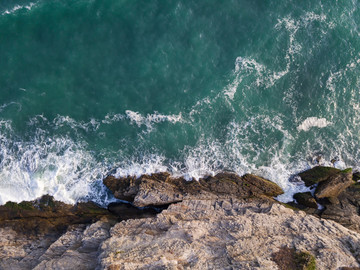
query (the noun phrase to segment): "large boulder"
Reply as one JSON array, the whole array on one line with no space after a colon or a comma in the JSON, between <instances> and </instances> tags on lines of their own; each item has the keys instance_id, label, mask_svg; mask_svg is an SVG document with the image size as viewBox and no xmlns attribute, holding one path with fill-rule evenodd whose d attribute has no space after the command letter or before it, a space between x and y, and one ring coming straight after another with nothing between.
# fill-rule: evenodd
<instances>
[{"instance_id":1,"label":"large boulder","mask_svg":"<svg viewBox=\"0 0 360 270\"><path fill-rule=\"evenodd\" d=\"M356 231L360 232L360 184L358 183L350 186L343 192L337 197L339 203L335 204L329 202L323 201L324 209L321 215L322 218L333 220L341 224L346 227Z\"/></svg>"},{"instance_id":2,"label":"large boulder","mask_svg":"<svg viewBox=\"0 0 360 270\"><path fill-rule=\"evenodd\" d=\"M315 191L315 196L318 198L336 198L348 187L355 182L353 181L352 176L352 172L351 168L346 170L330 176L327 180L320 182Z\"/></svg>"},{"instance_id":3,"label":"large boulder","mask_svg":"<svg viewBox=\"0 0 360 270\"><path fill-rule=\"evenodd\" d=\"M315 199L310 192L306 192L302 193L298 193L294 194L294 198L297 202L298 204L311 208L317 209L318 207L317 203Z\"/></svg>"},{"instance_id":4,"label":"large boulder","mask_svg":"<svg viewBox=\"0 0 360 270\"><path fill-rule=\"evenodd\" d=\"M214 176L203 178L198 181L187 181L183 178L173 178L167 173L158 173L150 175L143 175L138 178L131 177L117 178L110 176L104 179L104 183L113 193L116 198L130 201L136 206L141 207L151 205L166 205L188 199L205 199L228 198L243 198L267 196L270 197L277 196L283 193L282 189L274 183L260 177L253 175L246 175L242 177L231 173L220 173Z\"/></svg>"},{"instance_id":5,"label":"large boulder","mask_svg":"<svg viewBox=\"0 0 360 270\"><path fill-rule=\"evenodd\" d=\"M282 189L276 184L270 181L258 176L251 174L247 174L242 177L242 179L245 185L247 184L250 185L251 189L249 190L255 194L263 194L267 196L274 197L280 195L284 193Z\"/></svg>"},{"instance_id":6,"label":"large boulder","mask_svg":"<svg viewBox=\"0 0 360 270\"><path fill-rule=\"evenodd\" d=\"M332 167L329 167L317 166L313 168L305 171L298 174L304 182L306 186L311 186L315 184L326 180L331 176L336 174L340 172L340 170Z\"/></svg>"}]
</instances>

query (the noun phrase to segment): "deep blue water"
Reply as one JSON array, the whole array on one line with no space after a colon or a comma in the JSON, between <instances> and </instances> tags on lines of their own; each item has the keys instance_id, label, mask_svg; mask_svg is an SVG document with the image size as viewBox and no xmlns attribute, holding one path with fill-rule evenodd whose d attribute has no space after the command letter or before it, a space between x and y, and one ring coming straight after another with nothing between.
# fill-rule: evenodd
<instances>
[{"instance_id":1,"label":"deep blue water","mask_svg":"<svg viewBox=\"0 0 360 270\"><path fill-rule=\"evenodd\" d=\"M359 129L360 111L359 77L360 73L360 5L359 1L274 1L255 0L223 1L175 1L93 0L16 1L5 0L0 3L0 202L29 200L48 193L66 202L91 199L103 204L109 198L101 183L102 178L111 172L117 175L140 174L167 170L174 174L197 178L224 170L230 170L240 174L252 172L275 181L287 191L280 200L290 200L293 192L304 188L288 181L293 174L313 166L315 157L322 156L322 164L331 165L330 160L336 159L335 167L360 169Z\"/></svg>"}]
</instances>

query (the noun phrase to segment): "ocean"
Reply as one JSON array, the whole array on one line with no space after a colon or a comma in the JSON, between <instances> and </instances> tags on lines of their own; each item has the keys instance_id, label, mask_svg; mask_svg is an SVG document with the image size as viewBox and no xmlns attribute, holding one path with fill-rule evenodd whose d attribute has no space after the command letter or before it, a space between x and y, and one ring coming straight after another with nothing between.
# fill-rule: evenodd
<instances>
[{"instance_id":1,"label":"ocean","mask_svg":"<svg viewBox=\"0 0 360 270\"><path fill-rule=\"evenodd\" d=\"M360 1L294 1L240 0L236 1L84 0L1 0L0 5L0 202L30 200L47 193L66 203L91 200L103 205L114 199L102 184L102 179L109 174L120 176L148 174L163 171L191 180L225 171L231 171L238 174L253 173L274 181L286 191L277 199L290 202L293 192L309 190L293 179L295 174L313 166L321 155L320 164L360 170L360 28Z\"/></svg>"}]
</instances>

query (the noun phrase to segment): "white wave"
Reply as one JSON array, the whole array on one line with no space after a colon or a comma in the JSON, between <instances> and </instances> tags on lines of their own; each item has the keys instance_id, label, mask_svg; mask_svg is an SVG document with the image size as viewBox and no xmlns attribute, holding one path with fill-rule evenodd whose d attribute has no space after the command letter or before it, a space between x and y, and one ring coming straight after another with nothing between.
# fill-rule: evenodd
<instances>
[{"instance_id":1,"label":"white wave","mask_svg":"<svg viewBox=\"0 0 360 270\"><path fill-rule=\"evenodd\" d=\"M214 175L222 170L224 161L226 161L226 159L219 143L215 141L210 142L199 142L198 146L192 149L187 149L186 151L187 153L184 162L184 167L176 172L181 174L188 180L195 179L197 180L205 176L210 175Z\"/></svg>"},{"instance_id":2,"label":"white wave","mask_svg":"<svg viewBox=\"0 0 360 270\"><path fill-rule=\"evenodd\" d=\"M143 156L141 160L135 158L122 162L122 164L119 164L114 175L116 177L121 177L134 176L139 177L144 174L152 175L153 173L169 171L169 168L164 164L165 160L164 156L153 154Z\"/></svg>"},{"instance_id":3,"label":"white wave","mask_svg":"<svg viewBox=\"0 0 360 270\"><path fill-rule=\"evenodd\" d=\"M6 15L15 13L17 11L22 9L31 10L35 5L36 7L37 2L32 2L26 5L15 5L13 8L5 10L6 11L2 12L2 15Z\"/></svg>"},{"instance_id":4,"label":"white wave","mask_svg":"<svg viewBox=\"0 0 360 270\"><path fill-rule=\"evenodd\" d=\"M28 124L33 126L37 125L40 121L45 122L51 125L56 129L66 126L70 127L75 130L78 129L82 129L86 131L97 131L102 124L110 124L128 119L131 123L135 123L139 127L145 125L150 131L153 127L153 124L167 121L171 123L184 122L183 118L181 113L177 115L166 115L155 112L152 114L148 114L144 116L139 113L130 110L126 110L126 114L114 114L108 113L103 119L99 119L91 118L87 121L76 120L70 116L58 115L51 121L47 119L42 115L37 115L29 119ZM0 107L0 111L7 106L11 104L18 104L16 103L11 103Z\"/></svg>"},{"instance_id":5,"label":"white wave","mask_svg":"<svg viewBox=\"0 0 360 270\"><path fill-rule=\"evenodd\" d=\"M105 124L111 124L111 123L120 121L124 119L125 117L124 115L120 114L107 114L103 120L101 122Z\"/></svg>"},{"instance_id":6,"label":"white wave","mask_svg":"<svg viewBox=\"0 0 360 270\"><path fill-rule=\"evenodd\" d=\"M327 19L326 15L322 14L316 14L313 12L307 12L297 20L294 19L289 16L279 19L278 18L278 22L275 26L275 29L280 29L281 26L285 27L285 29L289 32L289 36L290 44L288 52L291 56L292 55L299 52L302 48L300 44L296 41L295 36L299 29L304 28L309 26L309 24L315 21L326 23Z\"/></svg>"},{"instance_id":7,"label":"white wave","mask_svg":"<svg viewBox=\"0 0 360 270\"><path fill-rule=\"evenodd\" d=\"M256 79L251 83L255 83L257 87L263 85L267 88L271 87L280 79L288 73L290 68L290 64L287 64L286 70L280 71L274 71L269 69L265 66L259 63L255 60L251 58L241 57L237 57L235 63L235 68L234 72L235 78L231 83L224 88L223 92L225 96L232 100L233 100L236 92L243 79L251 74L256 73Z\"/></svg>"},{"instance_id":8,"label":"white wave","mask_svg":"<svg viewBox=\"0 0 360 270\"><path fill-rule=\"evenodd\" d=\"M193 106L192 107L191 112L190 110L189 116L191 117L196 114L200 114L202 112L200 111L202 107L207 107L211 106L212 101L211 101L209 97L206 97L201 100L197 101L195 105Z\"/></svg>"},{"instance_id":9,"label":"white wave","mask_svg":"<svg viewBox=\"0 0 360 270\"><path fill-rule=\"evenodd\" d=\"M55 199L69 203L74 203L79 200L90 198L101 203L100 196L92 187L96 181L100 181L105 176L107 169L104 165L96 161L90 152L85 150L84 146L69 139L60 137L51 138L47 137L44 131L38 130L34 140L30 142L15 140L16 136L11 129L11 123L4 122L5 127L0 134L0 205L10 201L19 202L23 200L32 200L46 194L54 195Z\"/></svg>"},{"instance_id":10,"label":"white wave","mask_svg":"<svg viewBox=\"0 0 360 270\"><path fill-rule=\"evenodd\" d=\"M135 153L131 158L123 157L116 166L115 176L121 176L149 174L158 172L169 171L175 176L184 176L187 180L196 179L226 170L232 171L240 175L247 173L253 173L268 179L280 185L286 193L277 198L282 201L290 201L294 193L308 190L303 184L288 182L292 175L310 167L310 163L305 160L307 152L295 162L290 160L289 154L286 150L293 139L284 128L280 117L257 116L240 123L232 122L228 125L225 142L214 139L201 139L195 147L188 147L184 149L182 157L176 161L167 160L165 156L158 154L143 154ZM44 194L51 194L57 199L71 204L86 197L103 204L108 202L109 198L104 199L105 189L101 183L109 167L97 161L91 152L87 151L85 146L68 138L36 136L33 142L15 141L13 134L10 121L0 121L0 205L9 200L13 201L32 200ZM258 134L261 141L262 135L260 131L264 126L271 132L279 132L283 134L282 144L277 143L263 148L259 147L249 134ZM264 152L271 162L265 165L259 159ZM340 168L346 168L345 163L340 157L335 165ZM46 121L44 117L38 116L37 121ZM324 165L332 166L328 161Z\"/></svg>"},{"instance_id":11,"label":"white wave","mask_svg":"<svg viewBox=\"0 0 360 270\"><path fill-rule=\"evenodd\" d=\"M339 82L344 76L346 79L347 75L346 77L347 72L354 70L358 65L360 62L360 54L358 54L356 58L349 60L351 61L347 64L346 64L345 68L339 69L338 71L334 72L330 71L330 74L326 82L326 87L333 92L335 92L336 88L336 82Z\"/></svg>"},{"instance_id":12,"label":"white wave","mask_svg":"<svg viewBox=\"0 0 360 270\"><path fill-rule=\"evenodd\" d=\"M330 76L328 78L326 82L326 87L333 92L335 92L336 84L335 86L336 81L340 80L342 77L343 71L341 70L339 71L334 73L330 72Z\"/></svg>"},{"instance_id":13,"label":"white wave","mask_svg":"<svg viewBox=\"0 0 360 270\"><path fill-rule=\"evenodd\" d=\"M231 99L233 99L239 85L242 81L243 80L243 76L247 76L244 73L255 71L258 75L258 76L262 76L262 73L266 70L264 66L255 61L254 59L242 57L237 57L235 63L235 68L234 73L236 77L234 81L227 86L224 90L224 94Z\"/></svg>"},{"instance_id":14,"label":"white wave","mask_svg":"<svg viewBox=\"0 0 360 270\"><path fill-rule=\"evenodd\" d=\"M150 130L152 128L152 124L154 123L158 123L167 121L171 123L175 123L183 121L181 113L177 115L164 115L157 112L156 112L152 114L148 114L145 116L141 115L140 113L129 110L126 110L126 114L128 119L139 127L143 125L147 126Z\"/></svg>"},{"instance_id":15,"label":"white wave","mask_svg":"<svg viewBox=\"0 0 360 270\"><path fill-rule=\"evenodd\" d=\"M328 17L324 14L317 14L313 12L306 12L301 18L305 25L306 26L310 23L314 21L322 22L326 22L327 18Z\"/></svg>"},{"instance_id":16,"label":"white wave","mask_svg":"<svg viewBox=\"0 0 360 270\"><path fill-rule=\"evenodd\" d=\"M12 105L14 105L18 106L18 110L16 111L20 112L22 109L22 105L20 103L16 102L11 102L4 104L0 106L0 112L1 112L8 107Z\"/></svg>"},{"instance_id":17,"label":"white wave","mask_svg":"<svg viewBox=\"0 0 360 270\"><path fill-rule=\"evenodd\" d=\"M72 128L76 129L78 128L83 129L87 131L92 130L97 130L99 127L101 123L96 119L92 118L87 122L82 121L78 121L68 116L66 116L58 115L53 121L53 123L57 129L66 125L71 127Z\"/></svg>"},{"instance_id":18,"label":"white wave","mask_svg":"<svg viewBox=\"0 0 360 270\"><path fill-rule=\"evenodd\" d=\"M12 132L12 121L10 120L4 120L0 119L0 138L1 140L4 136L3 133L6 132Z\"/></svg>"},{"instance_id":19,"label":"white wave","mask_svg":"<svg viewBox=\"0 0 360 270\"><path fill-rule=\"evenodd\" d=\"M297 127L298 131L304 130L302 131L308 131L310 128L315 127L321 128L328 127L326 126L333 124L324 118L310 117L308 117Z\"/></svg>"}]
</instances>

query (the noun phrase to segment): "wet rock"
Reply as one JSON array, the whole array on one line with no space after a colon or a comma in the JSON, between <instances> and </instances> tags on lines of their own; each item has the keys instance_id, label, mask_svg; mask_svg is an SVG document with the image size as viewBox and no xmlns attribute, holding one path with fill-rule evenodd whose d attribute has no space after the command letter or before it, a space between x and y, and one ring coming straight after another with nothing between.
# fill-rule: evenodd
<instances>
[{"instance_id":1,"label":"wet rock","mask_svg":"<svg viewBox=\"0 0 360 270\"><path fill-rule=\"evenodd\" d=\"M336 198L348 187L355 182L352 179L352 173L351 168L350 170L346 170L333 175L329 176L327 180L320 182L316 189L315 194L316 198Z\"/></svg>"},{"instance_id":2,"label":"wet rock","mask_svg":"<svg viewBox=\"0 0 360 270\"><path fill-rule=\"evenodd\" d=\"M243 184L249 184L251 188L252 189L250 189L252 193L257 195L261 195L263 194L267 196L274 197L280 195L284 193L282 189L277 185L274 183L270 181L255 175L249 174L245 174L242 178L245 183Z\"/></svg>"},{"instance_id":3,"label":"wet rock","mask_svg":"<svg viewBox=\"0 0 360 270\"><path fill-rule=\"evenodd\" d=\"M325 173L323 174L325 168L315 167L320 169L314 168L306 172L305 180L310 174L313 178L312 183L314 183L315 179L314 175L317 175L317 179L321 179L315 191L315 197L317 202L324 207L322 210L315 210L308 207L297 206L302 210L309 214L319 216L324 219L333 220L350 229L360 232L360 183L354 183L353 177L351 168L343 171L337 170L338 171L330 170L331 168L325 169L330 171L330 175ZM315 170L320 170L315 173L308 173ZM300 198L298 198L300 204L304 205L304 201L300 203ZM322 174L321 177L318 175Z\"/></svg>"},{"instance_id":4,"label":"wet rock","mask_svg":"<svg viewBox=\"0 0 360 270\"><path fill-rule=\"evenodd\" d=\"M173 203L191 199L199 199L232 198L242 198L268 196L270 197L279 195L283 193L282 189L274 183L260 177L253 175L246 175L242 177L231 173L222 173L204 178L197 181L187 181L183 178L171 178L168 173L158 173L151 175L144 175L136 179L134 177L120 178L118 179L112 176L110 176L104 179L104 184L113 192L115 197L121 199L127 199L135 205L141 207L149 205L161 205Z\"/></svg>"},{"instance_id":5,"label":"wet rock","mask_svg":"<svg viewBox=\"0 0 360 270\"><path fill-rule=\"evenodd\" d=\"M83 203L79 203L75 205L69 205L59 201L54 200L53 196L45 195L38 199L33 201L24 201L20 203L8 202L4 205L0 207L0 227L10 227L19 233L31 235L44 235L50 233L60 233L65 230L66 230L67 226L74 224L89 224L105 216L112 217L111 213L92 202Z\"/></svg>"},{"instance_id":6,"label":"wet rock","mask_svg":"<svg viewBox=\"0 0 360 270\"><path fill-rule=\"evenodd\" d=\"M303 193L298 193L294 194L294 198L297 202L297 203L307 207L317 209L318 207L317 203L315 199L310 192L307 192Z\"/></svg>"},{"instance_id":7,"label":"wet rock","mask_svg":"<svg viewBox=\"0 0 360 270\"><path fill-rule=\"evenodd\" d=\"M306 186L311 186L319 182L327 180L329 177L340 172L340 170L332 167L329 167L317 166L313 168L298 174L305 183Z\"/></svg>"},{"instance_id":8,"label":"wet rock","mask_svg":"<svg viewBox=\"0 0 360 270\"><path fill-rule=\"evenodd\" d=\"M130 177L132 176L119 178L118 179L113 176L110 175L103 180L104 185L108 187L113 193L115 197L121 200L132 201L139 190L139 183L140 181L135 177ZM118 191L122 191L119 194Z\"/></svg>"}]
</instances>

